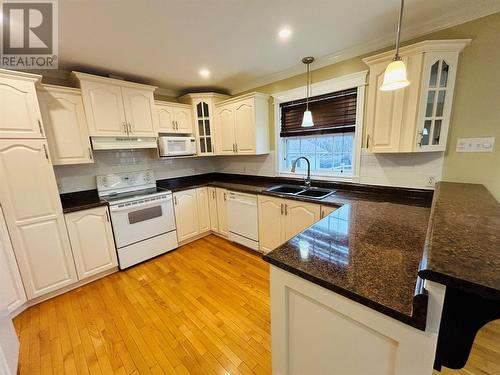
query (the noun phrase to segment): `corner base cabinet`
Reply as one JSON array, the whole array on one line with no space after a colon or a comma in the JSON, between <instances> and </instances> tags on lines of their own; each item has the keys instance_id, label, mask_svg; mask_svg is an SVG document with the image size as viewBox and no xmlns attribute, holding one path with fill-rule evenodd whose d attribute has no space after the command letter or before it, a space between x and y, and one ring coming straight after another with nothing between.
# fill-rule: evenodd
<instances>
[{"instance_id":1,"label":"corner base cabinet","mask_svg":"<svg viewBox=\"0 0 500 375\"><path fill-rule=\"evenodd\" d=\"M79 280L95 275L118 266L117 256L111 224L107 206L106 206L65 214L65 219L75 263Z\"/></svg>"},{"instance_id":2,"label":"corner base cabinet","mask_svg":"<svg viewBox=\"0 0 500 375\"><path fill-rule=\"evenodd\" d=\"M382 83L386 67L392 59L395 52L391 51L363 59L370 68L366 118L367 126L366 146L371 152L378 153L445 151L446 147L459 54L470 42L470 38L461 40L432 40L420 42L400 49L400 54L406 66L408 78L411 84L407 88L391 91L383 91L379 89Z\"/></svg>"},{"instance_id":3,"label":"corner base cabinet","mask_svg":"<svg viewBox=\"0 0 500 375\"><path fill-rule=\"evenodd\" d=\"M258 195L259 236L260 249L263 253L267 253L273 250L319 220L321 215L321 208L319 204L310 203L267 196L263 195Z\"/></svg>"}]
</instances>

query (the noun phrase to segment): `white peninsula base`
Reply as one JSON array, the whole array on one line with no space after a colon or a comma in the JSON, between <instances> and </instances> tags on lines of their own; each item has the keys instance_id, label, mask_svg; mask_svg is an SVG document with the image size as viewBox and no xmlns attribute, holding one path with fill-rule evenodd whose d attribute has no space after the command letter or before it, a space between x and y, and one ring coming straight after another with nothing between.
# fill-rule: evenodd
<instances>
[{"instance_id":1,"label":"white peninsula base","mask_svg":"<svg viewBox=\"0 0 500 375\"><path fill-rule=\"evenodd\" d=\"M425 288L429 294L429 299L426 332L419 330L363 305L274 266L270 265L272 348L272 368L275 375L288 374L313 375L328 374L351 375L421 375L432 374L438 332L445 291L445 286L426 281Z\"/></svg>"}]
</instances>

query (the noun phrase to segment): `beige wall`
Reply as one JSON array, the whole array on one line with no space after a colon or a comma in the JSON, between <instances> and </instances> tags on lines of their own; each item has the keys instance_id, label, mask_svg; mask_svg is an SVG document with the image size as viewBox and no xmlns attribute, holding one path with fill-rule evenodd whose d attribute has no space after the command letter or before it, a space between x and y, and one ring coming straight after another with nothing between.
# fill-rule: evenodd
<instances>
[{"instance_id":1,"label":"beige wall","mask_svg":"<svg viewBox=\"0 0 500 375\"><path fill-rule=\"evenodd\" d=\"M456 82L455 94L447 149L445 153L443 175L444 180L461 182L482 183L500 200L500 39L500 12L489 16L406 42L408 44L427 39L473 38L472 42L461 54ZM368 69L361 59L365 56L380 52L380 50L312 71L312 82L317 82ZM457 138L466 137L482 137L495 136L497 142L494 153L455 153ZM303 74L249 90L262 92L270 94L303 86L305 81L305 75ZM270 103L270 123L274 124L274 108ZM274 148L274 126L270 127L271 144Z\"/></svg>"}]
</instances>

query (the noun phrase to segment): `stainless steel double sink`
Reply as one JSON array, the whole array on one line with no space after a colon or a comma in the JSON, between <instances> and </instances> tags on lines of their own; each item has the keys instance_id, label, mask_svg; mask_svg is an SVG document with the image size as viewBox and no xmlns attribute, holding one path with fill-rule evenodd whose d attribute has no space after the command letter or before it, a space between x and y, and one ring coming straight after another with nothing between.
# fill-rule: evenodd
<instances>
[{"instance_id":1,"label":"stainless steel double sink","mask_svg":"<svg viewBox=\"0 0 500 375\"><path fill-rule=\"evenodd\" d=\"M325 198L333 194L336 190L321 188L300 186L294 185L287 185L285 184L283 185L274 186L266 190L266 192L278 194L282 195L286 195L320 200Z\"/></svg>"}]
</instances>

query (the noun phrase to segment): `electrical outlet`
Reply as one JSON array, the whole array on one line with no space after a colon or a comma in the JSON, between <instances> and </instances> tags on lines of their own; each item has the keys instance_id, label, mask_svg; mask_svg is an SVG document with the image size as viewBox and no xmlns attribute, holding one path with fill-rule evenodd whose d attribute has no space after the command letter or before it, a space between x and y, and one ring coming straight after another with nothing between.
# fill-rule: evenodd
<instances>
[{"instance_id":1,"label":"electrical outlet","mask_svg":"<svg viewBox=\"0 0 500 375\"><path fill-rule=\"evenodd\" d=\"M461 138L457 140L456 152L493 152L494 145L495 141L495 137L485 137L481 138Z\"/></svg>"},{"instance_id":2,"label":"electrical outlet","mask_svg":"<svg viewBox=\"0 0 500 375\"><path fill-rule=\"evenodd\" d=\"M429 187L434 187L436 183L436 178L433 176L427 176L426 179L426 185Z\"/></svg>"}]
</instances>

